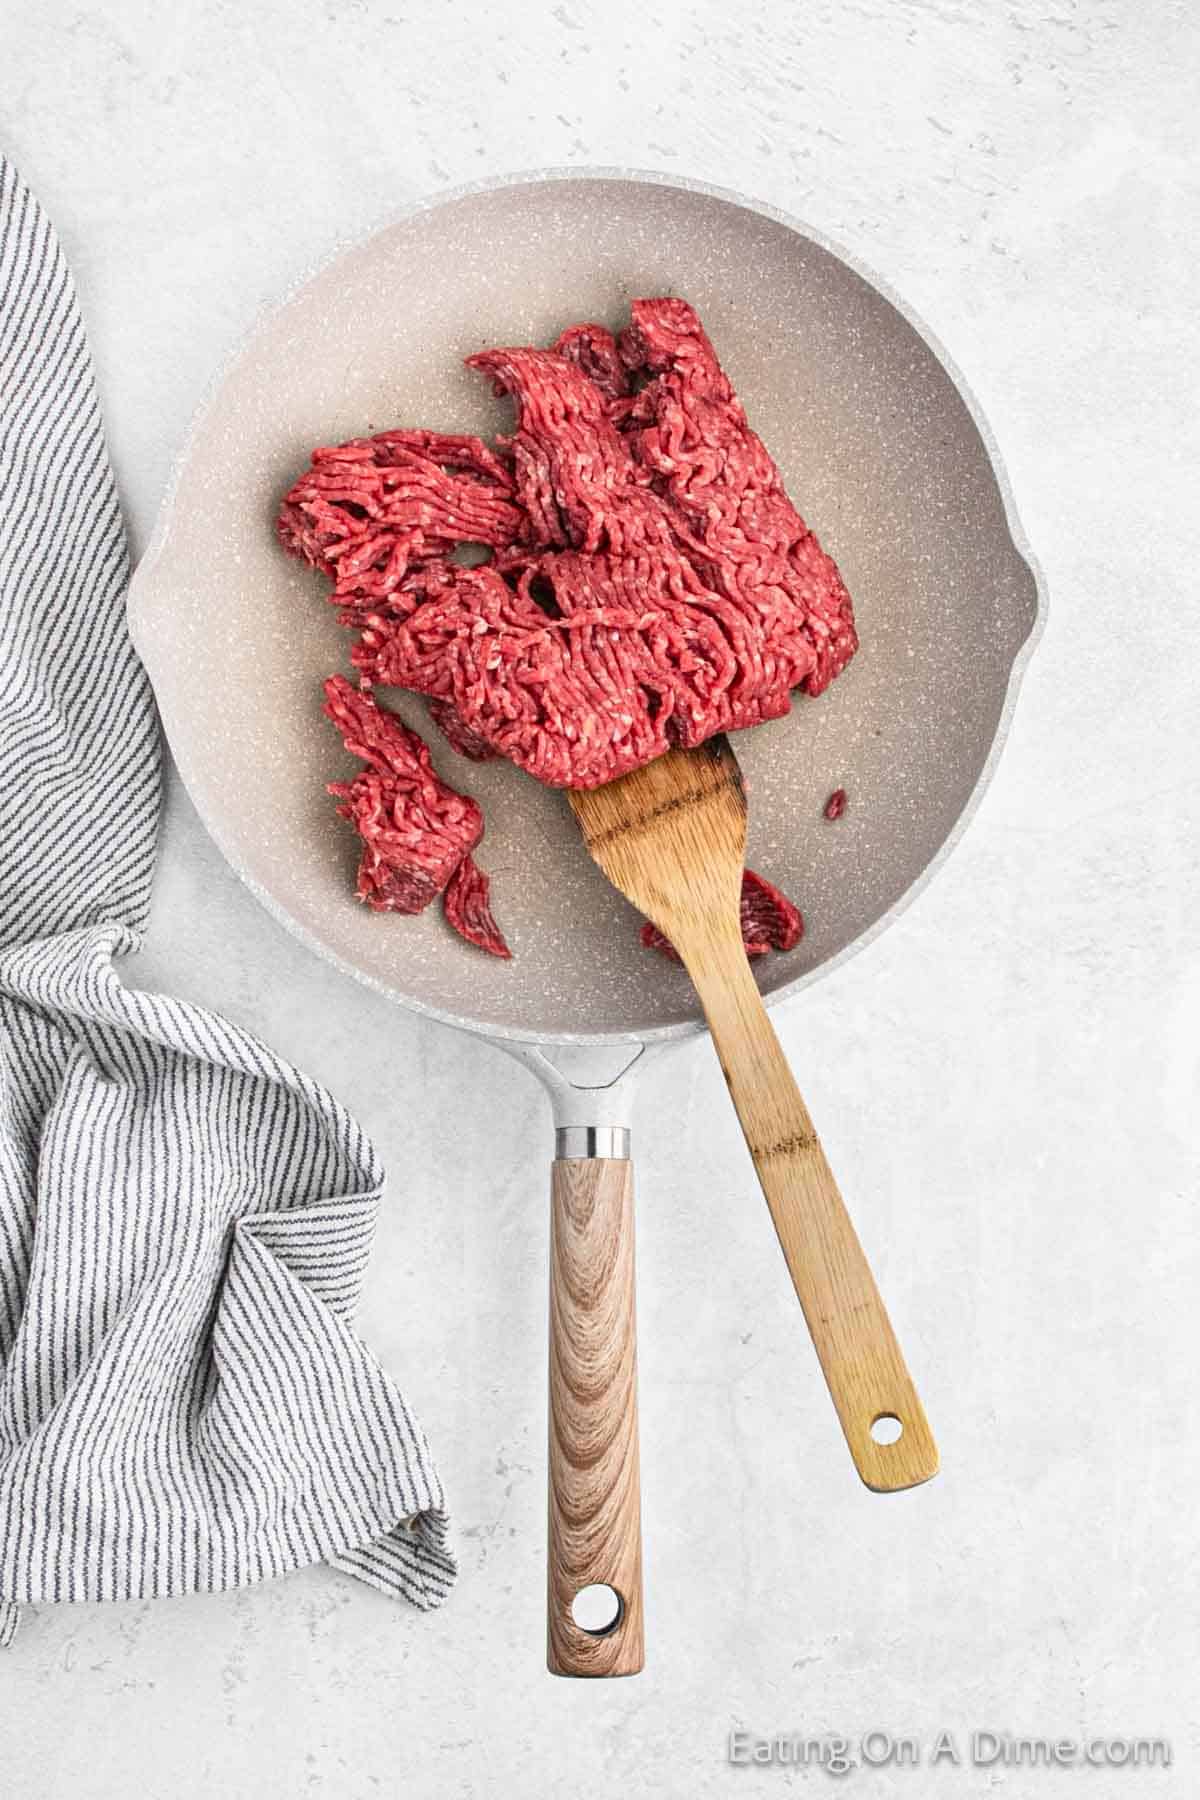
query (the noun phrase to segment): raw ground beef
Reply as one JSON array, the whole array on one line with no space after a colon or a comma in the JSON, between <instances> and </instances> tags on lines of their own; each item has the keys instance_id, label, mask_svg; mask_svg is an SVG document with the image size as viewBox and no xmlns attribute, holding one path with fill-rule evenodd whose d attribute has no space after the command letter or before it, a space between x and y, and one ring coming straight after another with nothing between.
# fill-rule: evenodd
<instances>
[{"instance_id":1,"label":"raw ground beef","mask_svg":"<svg viewBox=\"0 0 1200 1800\"><path fill-rule=\"evenodd\" d=\"M678 298L635 300L630 325L616 338L600 324L572 326L551 348L490 349L467 360L516 402L515 430L491 448L477 438L405 429L318 450L281 505L277 530L285 548L327 574L342 620L357 634L351 655L365 694L378 683L425 694L432 716L455 750L478 761L499 754L550 785L590 787L616 777L677 745L692 747L720 731L744 728L787 713L793 688L818 695L849 661L857 646L851 601L836 568L789 500L773 460L752 430L692 307ZM448 847L435 842L427 868L403 800L404 831L382 827L385 776L374 763L341 796L367 847L359 890L371 904L411 911L430 880L445 888L465 852L444 873ZM465 872L445 910L478 921L478 890ZM472 940L493 949L492 928L481 924ZM425 779L439 784L425 756Z\"/></svg>"},{"instance_id":2,"label":"raw ground beef","mask_svg":"<svg viewBox=\"0 0 1200 1800\"><path fill-rule=\"evenodd\" d=\"M457 932L468 941L500 958L510 959L511 952L491 912L489 900L490 880L469 854L463 858L442 894L444 915Z\"/></svg>"},{"instance_id":3,"label":"raw ground beef","mask_svg":"<svg viewBox=\"0 0 1200 1800\"><path fill-rule=\"evenodd\" d=\"M522 534L526 520L514 500L512 474L499 457L477 438L414 430L388 432L311 452L311 466L284 498L276 524L282 546L332 578L331 600L360 608L387 602L411 572L451 554L459 542L468 541L496 548L508 547Z\"/></svg>"},{"instance_id":4,"label":"raw ground beef","mask_svg":"<svg viewBox=\"0 0 1200 1800\"><path fill-rule=\"evenodd\" d=\"M832 822L842 817L847 808L847 796L845 788L839 787L830 794L823 809L823 815L825 819Z\"/></svg>"},{"instance_id":5,"label":"raw ground beef","mask_svg":"<svg viewBox=\"0 0 1200 1800\"><path fill-rule=\"evenodd\" d=\"M431 717L453 749L470 760L481 761L492 760L497 754L490 744L473 732L460 717L449 700L429 699L426 705Z\"/></svg>"},{"instance_id":6,"label":"raw ground beef","mask_svg":"<svg viewBox=\"0 0 1200 1800\"><path fill-rule=\"evenodd\" d=\"M421 912L450 882L483 835L483 816L476 802L448 787L432 768L429 748L417 734L339 675L325 683L325 712L340 731L347 749L367 765L349 784L333 783L328 790L342 802L337 811L356 827L363 844L357 883L357 895L375 911Z\"/></svg>"},{"instance_id":7,"label":"raw ground beef","mask_svg":"<svg viewBox=\"0 0 1200 1800\"><path fill-rule=\"evenodd\" d=\"M371 549L339 558L338 593L360 635L352 656L363 680L410 687L450 703L472 735L550 785L593 787L649 760L674 744L692 746L719 731L745 728L787 712L794 687L819 694L857 647L851 605L840 576L786 496L777 470L746 418L691 308L677 299L634 302L632 323L617 342L599 326L576 327L552 349L490 349L468 360L517 402L516 430L505 446L523 526L505 544L481 533L494 558L473 568L439 557L413 565L414 528L405 529L403 558L381 545L372 519L361 523ZM384 559L387 605L377 605L378 573L356 593L341 572L362 570L364 553ZM509 501L490 486L488 523L499 525ZM453 474L477 508L478 478Z\"/></svg>"},{"instance_id":8,"label":"raw ground beef","mask_svg":"<svg viewBox=\"0 0 1200 1800\"><path fill-rule=\"evenodd\" d=\"M803 936L804 927L802 915L780 890L751 869L744 870L741 897L741 932L747 956L752 958L765 954L772 949L787 951L793 949ZM645 947L655 949L677 963L681 960L667 936L648 921L641 929L641 942Z\"/></svg>"}]
</instances>

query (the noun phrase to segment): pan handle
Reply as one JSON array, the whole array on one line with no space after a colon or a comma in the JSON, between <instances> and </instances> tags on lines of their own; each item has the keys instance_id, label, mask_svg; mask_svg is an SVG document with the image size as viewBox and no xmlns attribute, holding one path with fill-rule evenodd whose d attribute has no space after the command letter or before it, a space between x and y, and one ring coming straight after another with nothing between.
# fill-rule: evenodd
<instances>
[{"instance_id":1,"label":"pan handle","mask_svg":"<svg viewBox=\"0 0 1200 1800\"><path fill-rule=\"evenodd\" d=\"M549 1403L548 1666L551 1673L579 1678L633 1675L643 1668L643 1614L637 1390L633 1181L627 1128L559 1127L551 1180ZM608 1594L590 1595L572 1612L584 1589L608 1589ZM608 1608L590 1615L583 1608L597 1599Z\"/></svg>"}]
</instances>

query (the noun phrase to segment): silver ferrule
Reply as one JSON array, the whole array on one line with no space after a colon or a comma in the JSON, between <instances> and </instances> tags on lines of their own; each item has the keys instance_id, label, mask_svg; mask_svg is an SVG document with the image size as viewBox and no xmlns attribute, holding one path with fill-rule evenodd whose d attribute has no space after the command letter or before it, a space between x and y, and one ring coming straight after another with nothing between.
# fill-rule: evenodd
<instances>
[{"instance_id":1,"label":"silver ferrule","mask_svg":"<svg viewBox=\"0 0 1200 1800\"><path fill-rule=\"evenodd\" d=\"M556 1128L556 1159L563 1160L609 1159L616 1160L629 1160L631 1132L628 1127L565 1125Z\"/></svg>"}]
</instances>

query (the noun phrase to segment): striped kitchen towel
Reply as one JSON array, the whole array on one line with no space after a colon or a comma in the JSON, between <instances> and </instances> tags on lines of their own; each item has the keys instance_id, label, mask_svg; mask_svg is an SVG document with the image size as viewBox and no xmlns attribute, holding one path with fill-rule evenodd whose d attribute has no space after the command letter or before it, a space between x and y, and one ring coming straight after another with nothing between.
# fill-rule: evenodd
<instances>
[{"instance_id":1,"label":"striped kitchen towel","mask_svg":"<svg viewBox=\"0 0 1200 1800\"><path fill-rule=\"evenodd\" d=\"M401 1393L351 1330L384 1180L379 1158L353 1119L328 1093L237 1027L201 1008L125 987L115 961L138 946L146 924L160 808L160 744L151 691L125 630L127 554L80 310L61 251L46 218L11 166L0 158L0 1643L11 1641L21 1603L119 1599L233 1588L323 1559L426 1610L445 1598L454 1577L442 1488L423 1433Z\"/></svg>"}]
</instances>

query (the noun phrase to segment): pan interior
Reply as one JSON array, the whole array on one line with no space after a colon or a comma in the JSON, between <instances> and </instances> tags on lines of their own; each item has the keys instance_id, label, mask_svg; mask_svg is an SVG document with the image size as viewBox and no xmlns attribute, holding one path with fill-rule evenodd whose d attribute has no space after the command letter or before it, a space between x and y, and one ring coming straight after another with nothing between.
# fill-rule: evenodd
<instances>
[{"instance_id":1,"label":"pan interior","mask_svg":"<svg viewBox=\"0 0 1200 1800\"><path fill-rule=\"evenodd\" d=\"M758 965L767 994L814 972L877 923L921 874L958 819L984 766L1001 716L1012 662L1036 615L1035 585L1012 540L985 447L952 380L912 326L859 274L783 222L705 192L618 178L543 181L471 193L409 216L328 267L260 328L219 389L190 442L165 536L136 581L131 616L183 777L221 847L265 900L318 949L398 998L482 1030L551 1038L661 1034L696 1024L699 1010L684 972L638 945L638 918L590 863L565 799L504 764L469 764L446 748L413 695L389 696L431 742L440 772L483 804L488 829L479 854L515 961L499 963L457 940L434 907L417 919L372 915L352 899L355 843L324 791L354 769L319 712L322 678L347 666L348 639L323 599L323 581L283 556L271 531L277 501L316 444L404 424L492 434L510 415L461 360L485 344L547 342L567 323L586 318L620 326L635 295L676 292L693 302L802 512L839 563L854 598L863 646L848 670L816 701L797 696L790 717L734 739L750 790L749 862L801 905L807 929L799 949ZM827 824L822 804L839 785L850 795L845 817Z\"/></svg>"}]
</instances>

